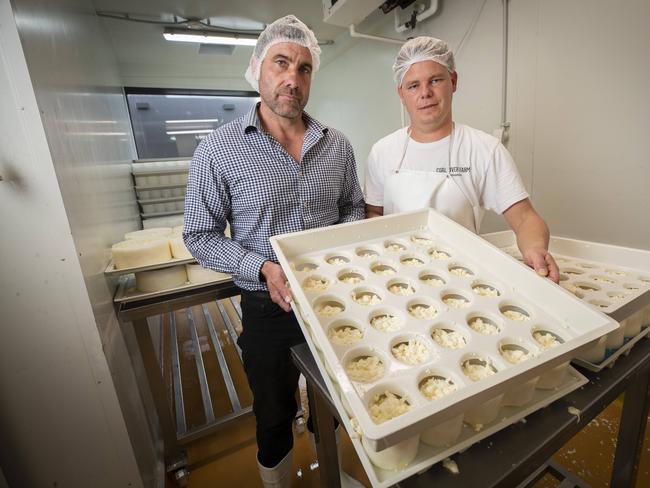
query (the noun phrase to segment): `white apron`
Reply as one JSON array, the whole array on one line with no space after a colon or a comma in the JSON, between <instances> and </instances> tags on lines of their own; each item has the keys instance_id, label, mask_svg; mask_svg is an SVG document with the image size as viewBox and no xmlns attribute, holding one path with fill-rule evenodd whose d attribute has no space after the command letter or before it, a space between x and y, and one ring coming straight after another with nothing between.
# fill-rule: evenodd
<instances>
[{"instance_id":1,"label":"white apron","mask_svg":"<svg viewBox=\"0 0 650 488\"><path fill-rule=\"evenodd\" d=\"M407 132L401 158L397 169L387 177L384 188L384 215L425 208L432 208L457 222L472 231L478 234L483 212L476 198L473 194L468 195L450 173L454 135L456 130L454 126L450 135L447 168L447 173L404 169L402 167L410 138L410 128Z\"/></svg>"}]
</instances>

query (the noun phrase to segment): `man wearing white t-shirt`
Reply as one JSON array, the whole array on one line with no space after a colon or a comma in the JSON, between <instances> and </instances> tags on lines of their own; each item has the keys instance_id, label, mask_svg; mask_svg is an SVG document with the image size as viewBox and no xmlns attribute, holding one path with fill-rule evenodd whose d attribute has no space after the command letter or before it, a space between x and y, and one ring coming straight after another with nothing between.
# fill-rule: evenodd
<instances>
[{"instance_id":1,"label":"man wearing white t-shirt","mask_svg":"<svg viewBox=\"0 0 650 488\"><path fill-rule=\"evenodd\" d=\"M539 273L558 283L559 275L557 265L548 251L549 231L545 223L534 209L511 156L498 139L479 130L452 121L452 98L457 86L457 77L453 55L444 41L429 37L418 37L405 43L398 54L393 68L400 98L410 117L411 124L388 135L374 144L368 157L365 182L366 216L371 217L429 207L433 208L478 234L485 209L502 214L517 236L517 243L525 262Z\"/></svg>"}]
</instances>

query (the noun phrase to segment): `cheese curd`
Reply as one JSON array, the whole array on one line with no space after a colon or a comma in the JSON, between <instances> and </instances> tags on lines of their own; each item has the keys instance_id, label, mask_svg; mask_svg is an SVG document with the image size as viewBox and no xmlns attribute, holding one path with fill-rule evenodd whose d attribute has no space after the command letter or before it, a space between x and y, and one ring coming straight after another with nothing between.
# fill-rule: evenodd
<instances>
[{"instance_id":1,"label":"cheese curd","mask_svg":"<svg viewBox=\"0 0 650 488\"><path fill-rule=\"evenodd\" d=\"M345 264L349 262L350 261L346 258L339 256L335 256L328 259L327 258L327 263L331 265L337 266Z\"/></svg>"},{"instance_id":2,"label":"cheese curd","mask_svg":"<svg viewBox=\"0 0 650 488\"><path fill-rule=\"evenodd\" d=\"M389 243L389 244L385 246L388 251L394 252L398 252L402 251L406 249L403 245L396 243Z\"/></svg>"},{"instance_id":3,"label":"cheese curd","mask_svg":"<svg viewBox=\"0 0 650 488\"><path fill-rule=\"evenodd\" d=\"M459 349L463 348L466 344L466 340L462 334L456 331L438 328L434 329L431 335L433 339L441 346L450 349Z\"/></svg>"},{"instance_id":4,"label":"cheese curd","mask_svg":"<svg viewBox=\"0 0 650 488\"><path fill-rule=\"evenodd\" d=\"M475 293L481 296L489 296L493 297L495 296L499 296L499 291L491 287L482 285L478 285L473 287L473 289Z\"/></svg>"},{"instance_id":5,"label":"cheese curd","mask_svg":"<svg viewBox=\"0 0 650 488\"><path fill-rule=\"evenodd\" d=\"M370 322L373 328L383 332L391 332L396 331L402 328L402 321L398 317L388 314L384 315L379 315L371 318Z\"/></svg>"},{"instance_id":6,"label":"cheese curd","mask_svg":"<svg viewBox=\"0 0 650 488\"><path fill-rule=\"evenodd\" d=\"M358 293L352 294L352 299L357 303L364 306L375 305L381 303L381 298L377 294L369 292L362 292Z\"/></svg>"},{"instance_id":7,"label":"cheese curd","mask_svg":"<svg viewBox=\"0 0 650 488\"><path fill-rule=\"evenodd\" d=\"M450 268L449 272L457 276L462 277L466 277L471 276L474 274L467 269L462 267L453 267L455 268Z\"/></svg>"},{"instance_id":8,"label":"cheese curd","mask_svg":"<svg viewBox=\"0 0 650 488\"><path fill-rule=\"evenodd\" d=\"M463 297L447 296L443 298L443 303L453 308L463 308L469 306L469 301Z\"/></svg>"},{"instance_id":9,"label":"cheese curd","mask_svg":"<svg viewBox=\"0 0 650 488\"><path fill-rule=\"evenodd\" d=\"M396 274L396 270L388 266L380 265L381 266L376 266L372 268L372 272L375 274L380 275L392 275Z\"/></svg>"},{"instance_id":10,"label":"cheese curd","mask_svg":"<svg viewBox=\"0 0 650 488\"><path fill-rule=\"evenodd\" d=\"M406 258L401 260L401 263L405 266L420 266L424 264L424 262L419 259L415 258Z\"/></svg>"},{"instance_id":11,"label":"cheese curd","mask_svg":"<svg viewBox=\"0 0 650 488\"><path fill-rule=\"evenodd\" d=\"M433 244L432 243L432 239L424 237L416 236L411 236L411 241L417 245L423 245L421 246Z\"/></svg>"},{"instance_id":12,"label":"cheese curd","mask_svg":"<svg viewBox=\"0 0 650 488\"><path fill-rule=\"evenodd\" d=\"M402 283L397 283L392 285L387 288L392 294L403 296L408 296L414 294L415 290L410 286L406 284Z\"/></svg>"},{"instance_id":13,"label":"cheese curd","mask_svg":"<svg viewBox=\"0 0 650 488\"><path fill-rule=\"evenodd\" d=\"M407 342L401 342L392 347L392 353L394 357L400 361L411 365L420 364L428 360L429 354L427 347L422 343L416 340L410 340Z\"/></svg>"},{"instance_id":14,"label":"cheese curd","mask_svg":"<svg viewBox=\"0 0 650 488\"><path fill-rule=\"evenodd\" d=\"M451 257L447 252L439 250L433 249L429 251L429 255L434 259L439 260L448 259Z\"/></svg>"},{"instance_id":15,"label":"cheese curd","mask_svg":"<svg viewBox=\"0 0 650 488\"><path fill-rule=\"evenodd\" d=\"M303 290L310 292L315 292L324 291L328 289L330 285L330 281L324 278L314 277L308 277L303 283Z\"/></svg>"},{"instance_id":16,"label":"cheese curd","mask_svg":"<svg viewBox=\"0 0 650 488\"><path fill-rule=\"evenodd\" d=\"M557 346L561 344L561 343L555 335L548 332L540 331L536 331L533 335L534 338L543 349L549 349Z\"/></svg>"},{"instance_id":17,"label":"cheese curd","mask_svg":"<svg viewBox=\"0 0 650 488\"><path fill-rule=\"evenodd\" d=\"M371 382L383 376L385 369L383 362L376 356L362 356L350 361L345 368L349 378L353 381L362 382Z\"/></svg>"},{"instance_id":18,"label":"cheese curd","mask_svg":"<svg viewBox=\"0 0 650 488\"><path fill-rule=\"evenodd\" d=\"M403 414L410 410L411 406L405 398L396 395L389 391L385 391L383 394L375 395L370 405L370 414L374 422L379 424Z\"/></svg>"},{"instance_id":19,"label":"cheese curd","mask_svg":"<svg viewBox=\"0 0 650 488\"><path fill-rule=\"evenodd\" d=\"M347 274L341 275L339 278L340 281L349 284L357 284L363 281L364 280L363 276L360 275L355 273L349 273Z\"/></svg>"},{"instance_id":20,"label":"cheese curd","mask_svg":"<svg viewBox=\"0 0 650 488\"><path fill-rule=\"evenodd\" d=\"M318 306L316 310L318 314L323 316L328 317L334 316L344 311L344 307L340 304L334 303L325 303Z\"/></svg>"},{"instance_id":21,"label":"cheese curd","mask_svg":"<svg viewBox=\"0 0 650 488\"><path fill-rule=\"evenodd\" d=\"M435 318L437 314L437 310L433 307L425 304L415 304L408 307L409 314L418 319L426 320Z\"/></svg>"},{"instance_id":22,"label":"cheese curd","mask_svg":"<svg viewBox=\"0 0 650 488\"><path fill-rule=\"evenodd\" d=\"M361 340L363 336L362 331L356 327L345 325L347 326L342 326L334 327L330 328L328 332L328 337L331 342L338 345L350 345L355 343Z\"/></svg>"},{"instance_id":23,"label":"cheese curd","mask_svg":"<svg viewBox=\"0 0 650 488\"><path fill-rule=\"evenodd\" d=\"M502 349L501 352L502 357L508 361L508 362L513 364L517 364L526 360L532 357L532 353L521 349L515 348L509 349Z\"/></svg>"},{"instance_id":24,"label":"cheese curd","mask_svg":"<svg viewBox=\"0 0 650 488\"><path fill-rule=\"evenodd\" d=\"M428 275L421 277L419 280L426 284L432 286L441 286L445 283L444 280L432 275Z\"/></svg>"},{"instance_id":25,"label":"cheese curd","mask_svg":"<svg viewBox=\"0 0 650 488\"><path fill-rule=\"evenodd\" d=\"M504 316L510 320L517 321L526 321L530 320L530 317L526 314L515 310L509 309L508 309L501 312Z\"/></svg>"},{"instance_id":26,"label":"cheese curd","mask_svg":"<svg viewBox=\"0 0 650 488\"><path fill-rule=\"evenodd\" d=\"M491 335L498 334L500 330L498 326L490 321L486 319L485 320L480 317L477 317L470 320L469 324L472 329L482 334Z\"/></svg>"},{"instance_id":27,"label":"cheese curd","mask_svg":"<svg viewBox=\"0 0 650 488\"><path fill-rule=\"evenodd\" d=\"M449 380L445 378L432 376L420 383L419 390L428 400L434 400L440 398L453 392L457 389L456 385Z\"/></svg>"},{"instance_id":28,"label":"cheese curd","mask_svg":"<svg viewBox=\"0 0 650 488\"><path fill-rule=\"evenodd\" d=\"M478 381L482 379L486 378L495 374L496 372L492 367L486 364L474 363L467 361L463 364L462 369L465 375L473 381Z\"/></svg>"}]
</instances>

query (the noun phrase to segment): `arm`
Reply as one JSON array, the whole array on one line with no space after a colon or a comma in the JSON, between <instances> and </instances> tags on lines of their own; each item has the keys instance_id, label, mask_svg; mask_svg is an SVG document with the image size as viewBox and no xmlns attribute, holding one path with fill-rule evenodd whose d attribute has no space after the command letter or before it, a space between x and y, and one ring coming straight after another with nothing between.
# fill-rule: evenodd
<instances>
[{"instance_id":1,"label":"arm","mask_svg":"<svg viewBox=\"0 0 650 488\"><path fill-rule=\"evenodd\" d=\"M365 208L366 212L366 219L376 217L383 216L383 206L378 206L374 205L366 204Z\"/></svg>"},{"instance_id":2,"label":"arm","mask_svg":"<svg viewBox=\"0 0 650 488\"><path fill-rule=\"evenodd\" d=\"M552 256L548 253L549 231L547 225L534 209L529 199L527 198L516 203L503 212L504 217L516 235L518 246L522 254L525 263L536 271L540 276L548 276L554 283L559 283L559 270Z\"/></svg>"},{"instance_id":3,"label":"arm","mask_svg":"<svg viewBox=\"0 0 650 488\"><path fill-rule=\"evenodd\" d=\"M339 208L339 219L338 223L349 222L364 219L364 202L362 193L357 174L356 163L353 150L350 144L346 140L347 152L344 179L340 197L338 202Z\"/></svg>"},{"instance_id":4,"label":"arm","mask_svg":"<svg viewBox=\"0 0 650 488\"><path fill-rule=\"evenodd\" d=\"M222 179L217 164L206 144L201 143L195 153L190 166L185 204L183 237L186 245L191 253L202 266L239 277L248 281L259 281L261 268L267 258L244 248L238 243L224 236L227 220L231 215L231 202L227 182ZM232 229L235 236L237 229Z\"/></svg>"}]
</instances>

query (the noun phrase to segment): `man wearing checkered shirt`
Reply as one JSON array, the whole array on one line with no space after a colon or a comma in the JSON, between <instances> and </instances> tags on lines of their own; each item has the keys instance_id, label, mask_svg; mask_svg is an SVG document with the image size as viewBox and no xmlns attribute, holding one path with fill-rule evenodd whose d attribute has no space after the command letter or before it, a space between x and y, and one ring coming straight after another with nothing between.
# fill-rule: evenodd
<instances>
[{"instance_id":1,"label":"man wearing checkered shirt","mask_svg":"<svg viewBox=\"0 0 650 488\"><path fill-rule=\"evenodd\" d=\"M364 202L357 176L353 151L347 139L338 131L324 126L303 111L308 100L312 75L318 69L320 48L312 31L292 15L271 23L260 35L245 77L260 94L261 102L246 115L217 129L200 143L191 162L186 199L183 237L188 248L202 266L233 275L235 283L240 286L243 330L238 342L242 350L243 363L254 398L252 407L256 417L257 461L264 486L289 486L291 480L292 424L297 408L295 396L299 374L290 357L290 347L305 341L299 326L291 311L291 293L269 241L273 235L364 219ZM346 475L342 474L343 486L361 486ZM223 236L227 221L231 229L231 240Z\"/></svg>"}]
</instances>

